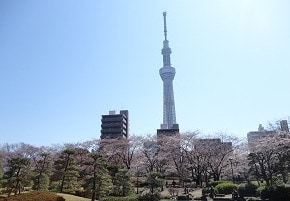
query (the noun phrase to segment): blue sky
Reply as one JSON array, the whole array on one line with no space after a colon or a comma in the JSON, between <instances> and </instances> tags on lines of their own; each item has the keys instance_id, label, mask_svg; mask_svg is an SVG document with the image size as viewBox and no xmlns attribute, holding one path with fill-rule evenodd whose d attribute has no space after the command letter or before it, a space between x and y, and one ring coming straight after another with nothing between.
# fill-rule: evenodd
<instances>
[{"instance_id":1,"label":"blue sky","mask_svg":"<svg viewBox=\"0 0 290 201\"><path fill-rule=\"evenodd\" d=\"M138 135L154 134L162 121L162 82L158 72L162 65L163 19L162 12L167 10L168 39L172 50L171 61L176 70L174 85L177 121L180 125L181 132L199 130L205 134L212 134L216 132L224 132L246 138L247 131L256 130L261 122L264 126L270 121L288 117L290 113L289 105L290 99L289 91L290 57L290 2L286 0L242 0L193 1L153 0L142 1L126 0L119 1L107 0L90 1L62 0L39 1L35 0L0 0L0 143L11 143L22 142L38 145L48 145L67 142L78 142L100 137L101 115L113 110L129 109L130 115L130 133Z\"/></svg>"}]
</instances>

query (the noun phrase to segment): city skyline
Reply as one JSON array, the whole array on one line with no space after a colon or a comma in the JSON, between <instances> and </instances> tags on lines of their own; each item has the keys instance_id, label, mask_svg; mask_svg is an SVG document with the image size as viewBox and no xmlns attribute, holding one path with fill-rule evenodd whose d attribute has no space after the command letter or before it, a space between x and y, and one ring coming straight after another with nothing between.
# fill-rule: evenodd
<instances>
[{"instance_id":1,"label":"city skyline","mask_svg":"<svg viewBox=\"0 0 290 201\"><path fill-rule=\"evenodd\" d=\"M162 123L162 82L158 73L162 65L162 56L160 52L164 38L162 12L168 12L167 23L170 28L170 43L173 65L176 69L174 84L176 117L181 132L200 130L205 135L223 132L246 138L247 132L257 130L260 123L266 128L268 123L280 119L288 119L290 112L288 105L290 100L288 93L290 67L290 12L290 2L283 0L274 1L266 0L241 0L234 1L228 0L193 2L189 0L179 1L144 1L136 2L127 0L118 2L107 0L81 2L72 0L42 2L34 0L28 1L15 1L5 0L0 2L0 130L0 143L13 143L22 142L37 145L46 145L84 141L100 137L101 116L111 110L130 110L130 135L156 134L156 130Z\"/></svg>"}]
</instances>

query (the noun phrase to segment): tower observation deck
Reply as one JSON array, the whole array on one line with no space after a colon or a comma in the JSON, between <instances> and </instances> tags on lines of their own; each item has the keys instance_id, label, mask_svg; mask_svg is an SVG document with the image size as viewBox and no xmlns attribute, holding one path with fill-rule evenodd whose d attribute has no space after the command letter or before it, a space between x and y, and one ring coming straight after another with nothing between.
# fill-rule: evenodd
<instances>
[{"instance_id":1,"label":"tower observation deck","mask_svg":"<svg viewBox=\"0 0 290 201\"><path fill-rule=\"evenodd\" d=\"M164 24L164 33L165 39L163 42L163 49L162 47L161 53L163 56L163 66L164 67L160 68L159 73L162 79L163 83L163 122L161 125L161 129L158 130L159 134L162 129L164 133L165 132L168 131L172 129L176 131L180 129L178 129L178 124L176 124L175 102L174 101L173 81L175 76L175 68L171 66L171 60L170 56L172 52L169 46L169 42L167 39L167 35L166 16L166 12L163 12Z\"/></svg>"}]
</instances>

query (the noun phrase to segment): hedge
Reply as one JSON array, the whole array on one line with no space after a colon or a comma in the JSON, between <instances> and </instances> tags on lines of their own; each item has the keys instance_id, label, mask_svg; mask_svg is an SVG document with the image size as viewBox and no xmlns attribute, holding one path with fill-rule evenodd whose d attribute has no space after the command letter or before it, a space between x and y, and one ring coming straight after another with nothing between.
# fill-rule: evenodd
<instances>
[{"instance_id":1,"label":"hedge","mask_svg":"<svg viewBox=\"0 0 290 201\"><path fill-rule=\"evenodd\" d=\"M264 199L268 199L270 201L283 201L290 200L290 189L289 187L279 186L273 186L271 187L266 187L262 190L261 194L261 198Z\"/></svg>"},{"instance_id":2,"label":"hedge","mask_svg":"<svg viewBox=\"0 0 290 201\"><path fill-rule=\"evenodd\" d=\"M161 200L161 198L160 194L155 194L153 195L149 193L148 194L142 195L138 198L138 201L157 201Z\"/></svg>"},{"instance_id":3,"label":"hedge","mask_svg":"<svg viewBox=\"0 0 290 201\"><path fill-rule=\"evenodd\" d=\"M239 195L242 197L246 197L244 196L250 197L257 196L257 189L258 187L254 184L251 183L247 184L241 184L238 189Z\"/></svg>"},{"instance_id":4,"label":"hedge","mask_svg":"<svg viewBox=\"0 0 290 201\"><path fill-rule=\"evenodd\" d=\"M210 181L210 186L216 187L218 185L224 183L230 183L227 181L212 181L211 183Z\"/></svg>"},{"instance_id":5,"label":"hedge","mask_svg":"<svg viewBox=\"0 0 290 201\"><path fill-rule=\"evenodd\" d=\"M234 188L236 190L238 189L237 185L236 185L232 183L228 182L226 183L222 183L217 185L215 188L219 194L231 194Z\"/></svg>"},{"instance_id":6,"label":"hedge","mask_svg":"<svg viewBox=\"0 0 290 201\"><path fill-rule=\"evenodd\" d=\"M109 197L101 198L100 201L138 201L138 196L134 195L129 195L131 196L123 197L115 197L111 196Z\"/></svg>"}]
</instances>

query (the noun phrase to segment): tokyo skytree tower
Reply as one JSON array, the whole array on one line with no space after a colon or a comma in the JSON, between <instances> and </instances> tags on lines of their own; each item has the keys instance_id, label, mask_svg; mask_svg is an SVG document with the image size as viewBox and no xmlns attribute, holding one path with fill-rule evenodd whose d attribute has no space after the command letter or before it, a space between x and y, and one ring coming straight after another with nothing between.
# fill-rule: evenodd
<instances>
[{"instance_id":1,"label":"tokyo skytree tower","mask_svg":"<svg viewBox=\"0 0 290 201\"><path fill-rule=\"evenodd\" d=\"M171 64L170 58L171 50L169 46L169 42L167 39L166 15L166 12L163 12L164 24L164 33L165 39L163 42L163 47L161 51L161 52L163 56L163 66L159 71L159 73L162 79L163 83L163 124L161 124L161 129L172 129L176 123L175 103L174 102L173 81L175 74L175 68L172 67Z\"/></svg>"}]
</instances>

